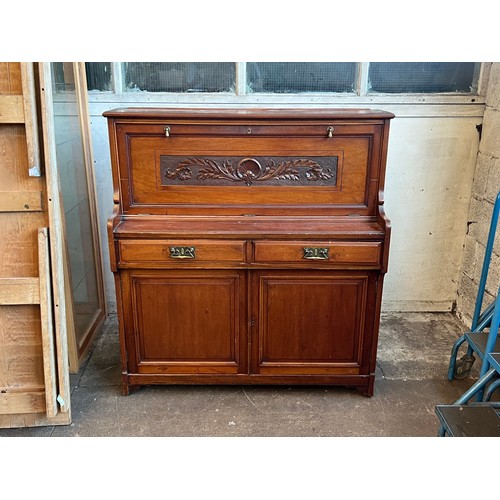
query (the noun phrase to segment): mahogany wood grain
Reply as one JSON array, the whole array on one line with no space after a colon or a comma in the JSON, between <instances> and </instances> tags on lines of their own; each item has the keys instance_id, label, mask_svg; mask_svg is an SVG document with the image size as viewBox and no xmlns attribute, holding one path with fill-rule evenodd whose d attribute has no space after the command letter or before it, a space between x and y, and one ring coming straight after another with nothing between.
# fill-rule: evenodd
<instances>
[{"instance_id":1,"label":"mahogany wood grain","mask_svg":"<svg viewBox=\"0 0 500 500\"><path fill-rule=\"evenodd\" d=\"M254 258L255 262L279 262L310 263L305 256L304 248L323 248L328 250L327 257L325 260L315 260L314 264L329 264L333 263L369 265L377 266L380 262L381 246L381 242L342 242L327 240L304 240L291 242L285 241L258 241L254 243Z\"/></svg>"},{"instance_id":2,"label":"mahogany wood grain","mask_svg":"<svg viewBox=\"0 0 500 500\"><path fill-rule=\"evenodd\" d=\"M273 120L296 120L301 123L311 120L344 120L354 124L358 124L364 121L387 120L394 118L393 114L385 111L359 108L340 109L330 108L303 108L299 109L289 108L270 108L266 109L261 108L163 108L128 107L110 110L102 114L106 117L114 118L120 121L127 120L137 123L144 121L149 123L153 120L162 120L170 118L187 119L189 124L197 120L228 121L232 121L253 119L262 120L266 123Z\"/></svg>"},{"instance_id":3,"label":"mahogany wood grain","mask_svg":"<svg viewBox=\"0 0 500 500\"><path fill-rule=\"evenodd\" d=\"M113 177L115 210L108 223L111 268L116 278L124 395L144 384L315 384L352 386L369 396L373 394L383 276L388 266L390 223L382 207L390 112L354 109L193 109L127 108L107 112ZM176 260L169 255L174 245L184 258ZM304 259L305 255L319 257L327 252L327 259Z\"/></svg>"},{"instance_id":4,"label":"mahogany wood grain","mask_svg":"<svg viewBox=\"0 0 500 500\"><path fill-rule=\"evenodd\" d=\"M252 372L266 374L311 374L332 373L357 374L361 373L363 338L363 330L365 323L368 275L360 273L345 273L309 271L262 271L254 273L253 283L252 318L257 318L253 336L254 346Z\"/></svg>"},{"instance_id":5,"label":"mahogany wood grain","mask_svg":"<svg viewBox=\"0 0 500 500\"><path fill-rule=\"evenodd\" d=\"M132 357L138 373L233 373L246 372L246 273L220 270L199 272L184 270L180 272L172 271L144 271L123 272L125 287L124 302L129 312L129 327L134 328L125 341L130 363Z\"/></svg>"},{"instance_id":6,"label":"mahogany wood grain","mask_svg":"<svg viewBox=\"0 0 500 500\"><path fill-rule=\"evenodd\" d=\"M168 263L174 265L185 265L186 263L197 262L215 261L222 262L245 262L246 258L246 241L222 240L183 240L125 240L119 241L119 245L120 259L121 263L133 263L137 265L140 263L155 262ZM171 256L170 247L188 247L194 249L194 257L192 259L177 259Z\"/></svg>"},{"instance_id":7,"label":"mahogany wood grain","mask_svg":"<svg viewBox=\"0 0 500 500\"><path fill-rule=\"evenodd\" d=\"M372 190L369 159L372 155L373 135L366 135L328 138L324 137L298 138L284 137L274 138L262 137L202 137L129 136L125 131L119 132L119 166L121 178L121 188L125 196L123 207L124 213L179 213L187 205L205 205L204 213L209 213L209 207L218 205L235 206L236 213L242 209L251 214L253 206L261 206L269 216L279 206L309 207L309 212L321 208L340 215L351 213L353 206L360 213L366 215L375 213L377 191ZM217 186L216 178L211 185L173 185L164 185L160 167L160 157L168 154L189 160L216 157L229 157L252 158L262 156L280 157L291 156L304 160L311 156L323 156L338 158L337 182L334 187L317 186L313 180L307 185L268 186L257 182L248 187L242 182L229 186Z\"/></svg>"},{"instance_id":8,"label":"mahogany wood grain","mask_svg":"<svg viewBox=\"0 0 500 500\"><path fill-rule=\"evenodd\" d=\"M201 235L205 238L242 239L251 239L255 240L273 238L294 240L300 238L316 239L320 238L350 240L384 240L385 228L382 221L378 222L375 217L319 217L304 216L300 217L280 216L219 216L215 217L185 216L124 216L116 215L112 220L111 234L113 239L159 238L164 239L177 237L188 238L195 238Z\"/></svg>"},{"instance_id":9,"label":"mahogany wood grain","mask_svg":"<svg viewBox=\"0 0 500 500\"><path fill-rule=\"evenodd\" d=\"M150 374L142 374L132 373L124 377L123 394L127 395L142 385L286 385L309 386L344 386L358 389L361 393L367 396L373 396L375 376L373 374L367 375L326 374L318 375L306 375L302 374L288 375L240 374L235 375L229 374L164 374L160 373Z\"/></svg>"}]
</instances>

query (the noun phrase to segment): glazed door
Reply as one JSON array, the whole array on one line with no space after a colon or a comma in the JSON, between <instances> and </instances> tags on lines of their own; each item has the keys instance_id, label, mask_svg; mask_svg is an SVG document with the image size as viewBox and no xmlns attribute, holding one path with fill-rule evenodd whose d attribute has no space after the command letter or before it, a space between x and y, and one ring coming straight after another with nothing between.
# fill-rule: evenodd
<instances>
[{"instance_id":1,"label":"glazed door","mask_svg":"<svg viewBox=\"0 0 500 500\"><path fill-rule=\"evenodd\" d=\"M309 374L314 375L356 375L367 371L367 358L364 354L371 348L363 339L371 337L370 321L373 322L373 308L366 303L370 287L374 285L375 278L368 272L298 271L259 271L254 273L252 287L252 373L267 375Z\"/></svg>"},{"instance_id":2,"label":"glazed door","mask_svg":"<svg viewBox=\"0 0 500 500\"><path fill-rule=\"evenodd\" d=\"M82 63L54 62L50 64L52 80L52 93L53 99L51 113L55 135L55 165L58 173L64 209L66 237L68 257L67 267L69 279L67 285L68 305L72 307L73 318L68 333L69 363L71 372L77 373L81 363L105 317L105 311L102 270L94 181L87 101L85 75Z\"/></svg>"},{"instance_id":3,"label":"glazed door","mask_svg":"<svg viewBox=\"0 0 500 500\"><path fill-rule=\"evenodd\" d=\"M125 337L127 345L129 373L142 374L156 373L171 374L234 374L247 372L246 311L246 275L245 271L219 270L184 270L180 271L133 270L121 272L123 301Z\"/></svg>"}]
</instances>

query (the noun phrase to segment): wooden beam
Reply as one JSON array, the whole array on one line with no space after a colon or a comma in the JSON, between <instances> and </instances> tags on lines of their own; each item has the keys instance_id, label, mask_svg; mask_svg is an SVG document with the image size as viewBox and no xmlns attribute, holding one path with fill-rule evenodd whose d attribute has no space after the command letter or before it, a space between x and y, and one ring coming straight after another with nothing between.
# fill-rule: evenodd
<instances>
[{"instance_id":1,"label":"wooden beam","mask_svg":"<svg viewBox=\"0 0 500 500\"><path fill-rule=\"evenodd\" d=\"M78 373L80 366L80 361L78 353L78 344L76 335L76 331L73 294L72 283L71 279L68 246L66 241L64 248L63 259L64 279L65 288L66 318L67 340L69 369L70 373Z\"/></svg>"},{"instance_id":2,"label":"wooden beam","mask_svg":"<svg viewBox=\"0 0 500 500\"><path fill-rule=\"evenodd\" d=\"M45 391L41 392L13 393L0 393L0 414L14 414L46 412L47 418L53 418L58 414L57 395L56 356L54 342L50 262L48 228L39 228L38 235L39 278L0 278L0 305L11 305L40 304L40 314L44 373Z\"/></svg>"},{"instance_id":3,"label":"wooden beam","mask_svg":"<svg viewBox=\"0 0 500 500\"><path fill-rule=\"evenodd\" d=\"M25 119L24 114L23 95L0 95L0 123L24 123Z\"/></svg>"},{"instance_id":4,"label":"wooden beam","mask_svg":"<svg viewBox=\"0 0 500 500\"><path fill-rule=\"evenodd\" d=\"M50 265L49 240L48 228L40 228L38 232L39 262L40 308L43 357L46 409L47 417L52 418L58 413L57 400L57 382L56 367L55 363L56 357L54 342L53 314L52 309L52 299Z\"/></svg>"},{"instance_id":5,"label":"wooden beam","mask_svg":"<svg viewBox=\"0 0 500 500\"><path fill-rule=\"evenodd\" d=\"M36 177L41 177L40 148L39 141L35 83L34 70L33 63L26 62L21 64L21 73L23 94L24 110L24 120L26 132L26 137L28 157L29 172L29 176Z\"/></svg>"},{"instance_id":6,"label":"wooden beam","mask_svg":"<svg viewBox=\"0 0 500 500\"><path fill-rule=\"evenodd\" d=\"M40 304L40 299L39 278L0 278L0 305L15 305L36 304Z\"/></svg>"},{"instance_id":7,"label":"wooden beam","mask_svg":"<svg viewBox=\"0 0 500 500\"><path fill-rule=\"evenodd\" d=\"M59 412L54 418L48 418L44 410L44 412L29 414L31 413L21 413L5 415L0 415L0 428L14 428L27 427L44 426L67 425L71 423L71 417L70 413L63 413Z\"/></svg>"},{"instance_id":8,"label":"wooden beam","mask_svg":"<svg viewBox=\"0 0 500 500\"><path fill-rule=\"evenodd\" d=\"M50 237L51 270L52 282L52 293L54 304L55 332L57 360L58 390L58 400L61 412L66 413L71 412L67 330L67 304L65 300L64 262L63 253L65 238L64 215L56 162L56 145L54 125L52 110L53 103L52 92L52 79L50 67L50 63L42 62L39 66L41 101L41 120L43 128L43 143L45 167L45 175L47 184Z\"/></svg>"},{"instance_id":9,"label":"wooden beam","mask_svg":"<svg viewBox=\"0 0 500 500\"><path fill-rule=\"evenodd\" d=\"M7 191L5 192L0 192L0 212L39 212L43 211L43 200L41 191Z\"/></svg>"},{"instance_id":10,"label":"wooden beam","mask_svg":"<svg viewBox=\"0 0 500 500\"><path fill-rule=\"evenodd\" d=\"M0 94L11 95L21 95L22 93L21 77L20 62L0 62Z\"/></svg>"},{"instance_id":11,"label":"wooden beam","mask_svg":"<svg viewBox=\"0 0 500 500\"><path fill-rule=\"evenodd\" d=\"M45 391L39 392L6 393L0 393L0 414L13 414L32 413L45 412Z\"/></svg>"}]
</instances>

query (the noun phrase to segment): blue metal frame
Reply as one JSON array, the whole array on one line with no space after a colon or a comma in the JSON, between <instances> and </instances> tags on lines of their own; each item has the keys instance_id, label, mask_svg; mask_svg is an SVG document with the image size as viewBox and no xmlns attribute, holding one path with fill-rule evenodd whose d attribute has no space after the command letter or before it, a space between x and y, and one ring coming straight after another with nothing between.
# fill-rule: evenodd
<instances>
[{"instance_id":1,"label":"blue metal frame","mask_svg":"<svg viewBox=\"0 0 500 500\"><path fill-rule=\"evenodd\" d=\"M479 395L478 400L488 402L490 399L494 391L500 387L500 379L493 380L496 376L500 374L500 353L488 353L485 357L485 361L482 366L486 366L485 371L477 381L458 399L452 405L464 405L468 403L470 399L476 395ZM492 328L494 328L498 331L500 320L500 306L496 308L492 324ZM439 427L438 435L442 437L447 433L443 424ZM482 396L487 386L491 381L491 383L487 389L483 400Z\"/></svg>"},{"instance_id":2,"label":"blue metal frame","mask_svg":"<svg viewBox=\"0 0 500 500\"><path fill-rule=\"evenodd\" d=\"M491 400L491 397L496 390L500 387L500 379L497 379L490 384L485 392L483 399L483 401L488 402Z\"/></svg>"},{"instance_id":3,"label":"blue metal frame","mask_svg":"<svg viewBox=\"0 0 500 500\"><path fill-rule=\"evenodd\" d=\"M495 302L495 307L493 311L493 315L491 320L490 331L487 342L483 361L480 373L481 378L486 372L491 362L492 358L489 354L493 351L497 338L500 325L500 285L497 294L497 298Z\"/></svg>"},{"instance_id":4,"label":"blue metal frame","mask_svg":"<svg viewBox=\"0 0 500 500\"><path fill-rule=\"evenodd\" d=\"M454 344L452 348L448 372L448 380L453 380L455 374L456 364L456 359L460 346L467 341L468 345L467 356L471 357L475 351L482 360L480 376L484 375L488 369L488 362L486 359L486 355L493 350L497 339L498 323L496 328L494 328L493 319L495 309L499 309L500 293L498 294L496 299L481 314L481 310L483 303L485 290L497 227L500 213L500 191L496 198L493 210L483 264L473 318L470 331L461 336ZM490 332L487 339L485 353L476 345L470 335L481 332L490 325Z\"/></svg>"},{"instance_id":5,"label":"blue metal frame","mask_svg":"<svg viewBox=\"0 0 500 500\"><path fill-rule=\"evenodd\" d=\"M486 357L487 366L491 366L463 395L452 404L457 405L465 404L475 395L479 393L483 392L486 386L496 375L500 374L500 363L493 358L492 354L499 354L497 353L489 353ZM494 389L498 388L498 381L494 381ZM491 389L489 396L491 397L492 391ZM498 316L500 317L500 313Z\"/></svg>"},{"instance_id":6,"label":"blue metal frame","mask_svg":"<svg viewBox=\"0 0 500 500\"><path fill-rule=\"evenodd\" d=\"M500 211L500 191L497 195L493 210L492 216L483 264L479 287L477 301L476 299L475 309L472 322L471 330L474 330L478 324L484 296L485 289L494 242Z\"/></svg>"}]
</instances>

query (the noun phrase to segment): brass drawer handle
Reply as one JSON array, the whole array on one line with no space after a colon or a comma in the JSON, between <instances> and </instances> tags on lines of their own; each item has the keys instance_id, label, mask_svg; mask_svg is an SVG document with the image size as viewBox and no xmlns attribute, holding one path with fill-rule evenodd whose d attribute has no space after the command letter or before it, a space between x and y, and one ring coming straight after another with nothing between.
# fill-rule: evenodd
<instances>
[{"instance_id":1,"label":"brass drawer handle","mask_svg":"<svg viewBox=\"0 0 500 500\"><path fill-rule=\"evenodd\" d=\"M329 247L303 247L304 253L303 259L319 260L328 260L329 256Z\"/></svg>"},{"instance_id":2,"label":"brass drawer handle","mask_svg":"<svg viewBox=\"0 0 500 500\"><path fill-rule=\"evenodd\" d=\"M195 257L195 247L175 246L171 246L173 247L169 247L170 253L170 258L181 259L194 259Z\"/></svg>"}]
</instances>

